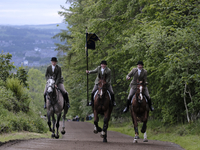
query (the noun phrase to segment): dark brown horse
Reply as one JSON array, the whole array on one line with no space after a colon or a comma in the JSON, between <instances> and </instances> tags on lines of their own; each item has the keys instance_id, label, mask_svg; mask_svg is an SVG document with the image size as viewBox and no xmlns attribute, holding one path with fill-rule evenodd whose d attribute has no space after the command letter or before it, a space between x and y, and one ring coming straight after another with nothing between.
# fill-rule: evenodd
<instances>
[{"instance_id":1,"label":"dark brown horse","mask_svg":"<svg viewBox=\"0 0 200 150\"><path fill-rule=\"evenodd\" d=\"M109 121L113 107L110 96L107 90L106 77L105 75L104 79L99 80L98 86L98 90L94 98L94 104L93 108L94 118L94 133L97 134L99 132L101 132L101 135L99 135L103 138L103 142L107 142L107 130ZM98 123L99 119L98 114L104 115L104 122L103 129L98 126Z\"/></svg>"},{"instance_id":2,"label":"dark brown horse","mask_svg":"<svg viewBox=\"0 0 200 150\"><path fill-rule=\"evenodd\" d=\"M135 133L135 137L133 142L136 143L137 143L137 139L139 139L138 125L138 121L143 122L143 126L142 127L141 132L144 133L144 142L148 142L146 132L147 124L146 126L148 119L149 113L149 109L148 104L144 95L144 84L147 84L142 81L137 81L137 90L134 96L133 96L131 108L131 112L132 120L134 125Z\"/></svg>"}]
</instances>

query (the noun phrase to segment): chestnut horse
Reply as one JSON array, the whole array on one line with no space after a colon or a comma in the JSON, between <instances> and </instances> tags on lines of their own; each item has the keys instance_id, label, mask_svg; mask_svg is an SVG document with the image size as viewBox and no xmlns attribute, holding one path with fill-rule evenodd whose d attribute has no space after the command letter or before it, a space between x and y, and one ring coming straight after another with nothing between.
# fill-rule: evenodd
<instances>
[{"instance_id":1,"label":"chestnut horse","mask_svg":"<svg viewBox=\"0 0 200 150\"><path fill-rule=\"evenodd\" d=\"M147 84L143 82L145 81L137 81L137 90L134 96L133 96L131 108L131 113L132 119L134 126L135 132L134 143L137 143L137 139L139 139L138 125L138 121L143 122L143 126L142 127L141 132L144 133L144 142L148 142L146 132L147 125L146 125L148 120L149 112L149 108L148 103L144 95L144 85Z\"/></svg>"},{"instance_id":2,"label":"chestnut horse","mask_svg":"<svg viewBox=\"0 0 200 150\"><path fill-rule=\"evenodd\" d=\"M107 130L109 121L113 107L111 100L111 98L107 90L106 77L105 75L104 79L100 79L98 83L98 90L94 97L93 114L94 112L94 133L97 134L99 132L101 132L101 135L99 135L103 138L103 142L107 142ZM99 119L98 114L104 115L104 122L103 129L98 126L98 123Z\"/></svg>"}]
</instances>

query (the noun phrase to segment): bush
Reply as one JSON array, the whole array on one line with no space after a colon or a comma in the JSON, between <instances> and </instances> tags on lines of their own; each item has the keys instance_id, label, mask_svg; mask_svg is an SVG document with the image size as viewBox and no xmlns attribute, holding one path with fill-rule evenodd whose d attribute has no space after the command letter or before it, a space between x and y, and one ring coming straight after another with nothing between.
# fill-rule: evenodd
<instances>
[{"instance_id":1,"label":"bush","mask_svg":"<svg viewBox=\"0 0 200 150\"><path fill-rule=\"evenodd\" d=\"M13 78L8 78L6 82L6 85L7 89L11 90L12 91L14 95L17 99L20 104L21 105L17 105L21 108L16 107L18 108L15 109L23 110L21 111L28 112L29 110L29 105L30 101L29 97L27 93L27 89L22 86L24 85L20 83L19 79L12 77Z\"/></svg>"}]
</instances>

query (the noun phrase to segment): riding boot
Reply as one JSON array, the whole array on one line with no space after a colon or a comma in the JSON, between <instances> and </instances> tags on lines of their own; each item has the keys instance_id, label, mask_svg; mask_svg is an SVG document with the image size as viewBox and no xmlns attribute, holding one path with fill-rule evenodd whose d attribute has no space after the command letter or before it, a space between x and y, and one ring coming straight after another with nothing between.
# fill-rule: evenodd
<instances>
[{"instance_id":1,"label":"riding boot","mask_svg":"<svg viewBox=\"0 0 200 150\"><path fill-rule=\"evenodd\" d=\"M91 95L91 103L90 101L89 106L93 106L94 105L94 101L93 96L94 98L94 92L92 92Z\"/></svg>"},{"instance_id":2,"label":"riding boot","mask_svg":"<svg viewBox=\"0 0 200 150\"><path fill-rule=\"evenodd\" d=\"M44 94L44 109L48 108L46 106L46 94Z\"/></svg>"},{"instance_id":3,"label":"riding boot","mask_svg":"<svg viewBox=\"0 0 200 150\"><path fill-rule=\"evenodd\" d=\"M130 103L131 103L131 98L129 99L127 99L127 105L123 111L123 113L124 113L128 112Z\"/></svg>"},{"instance_id":4,"label":"riding boot","mask_svg":"<svg viewBox=\"0 0 200 150\"><path fill-rule=\"evenodd\" d=\"M114 94L111 94L111 98L113 106L117 106L116 105Z\"/></svg>"},{"instance_id":5,"label":"riding boot","mask_svg":"<svg viewBox=\"0 0 200 150\"><path fill-rule=\"evenodd\" d=\"M151 98L149 98L145 97L147 98L149 107L152 112L154 109L152 105Z\"/></svg>"},{"instance_id":6,"label":"riding boot","mask_svg":"<svg viewBox=\"0 0 200 150\"><path fill-rule=\"evenodd\" d=\"M69 109L70 107L69 98L68 97L68 93L65 93L63 96L66 104Z\"/></svg>"}]
</instances>

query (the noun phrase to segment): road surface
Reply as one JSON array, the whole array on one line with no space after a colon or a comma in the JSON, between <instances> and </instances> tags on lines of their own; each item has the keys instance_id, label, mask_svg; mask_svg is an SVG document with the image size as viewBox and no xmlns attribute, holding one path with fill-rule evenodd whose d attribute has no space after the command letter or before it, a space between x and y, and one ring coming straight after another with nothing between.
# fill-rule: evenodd
<instances>
[{"instance_id":1,"label":"road surface","mask_svg":"<svg viewBox=\"0 0 200 150\"><path fill-rule=\"evenodd\" d=\"M144 143L142 139L138 139L138 143L133 143L133 137L116 132L110 131L108 131L108 139L107 137L108 142L103 144L102 140L104 140L100 137L100 133L96 134L93 133L93 126L91 123L83 122L66 122L66 134L62 136L59 136L63 138L57 139L41 139L21 140L17 140L3 144L4 145L0 146L0 150L184 150L181 147L173 143L149 140L148 142Z\"/></svg>"}]
</instances>

